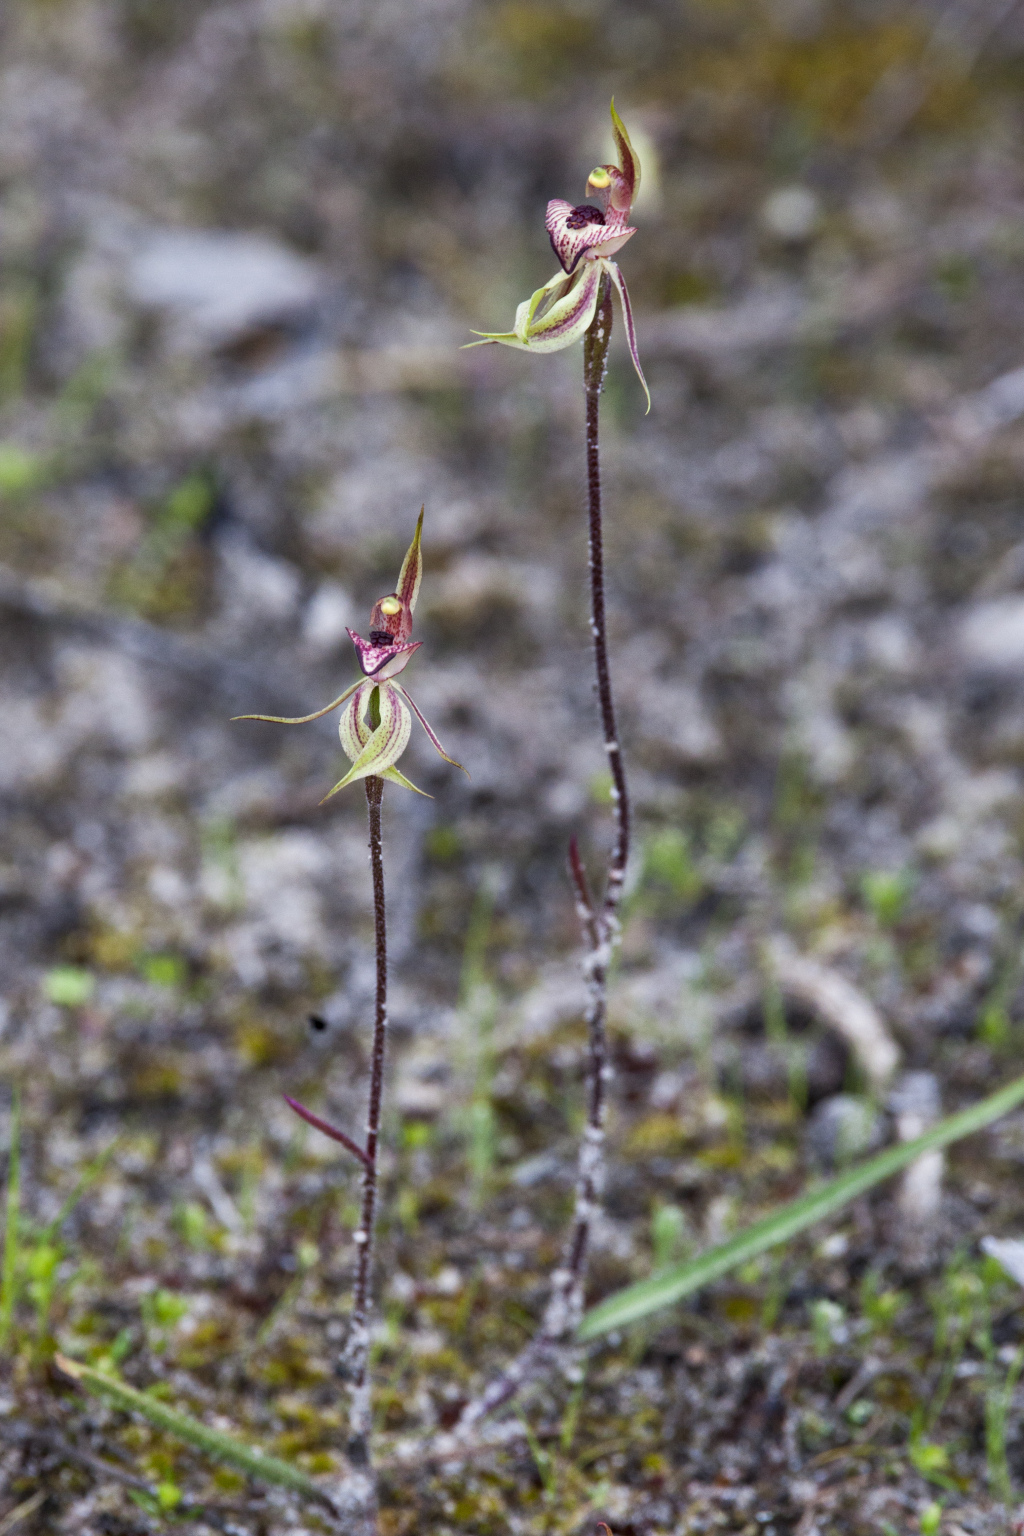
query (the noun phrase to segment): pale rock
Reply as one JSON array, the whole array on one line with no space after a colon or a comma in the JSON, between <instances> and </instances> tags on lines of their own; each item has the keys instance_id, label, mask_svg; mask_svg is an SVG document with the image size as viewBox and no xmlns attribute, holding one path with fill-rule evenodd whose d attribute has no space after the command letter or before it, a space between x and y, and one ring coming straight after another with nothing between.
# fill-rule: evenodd
<instances>
[{"instance_id":1,"label":"pale rock","mask_svg":"<svg viewBox=\"0 0 1024 1536\"><path fill-rule=\"evenodd\" d=\"M180 344L215 348L229 343L258 328L298 318L309 312L322 290L322 278L314 264L264 234L210 229L169 228L151 230L140 238L126 268L128 288L138 305L165 312Z\"/></svg>"},{"instance_id":2,"label":"pale rock","mask_svg":"<svg viewBox=\"0 0 1024 1536\"><path fill-rule=\"evenodd\" d=\"M328 580L321 583L306 606L302 621L302 636L306 648L315 655L329 657L348 639L347 632L348 627L357 628L357 617L351 596L337 583Z\"/></svg>"},{"instance_id":3,"label":"pale rock","mask_svg":"<svg viewBox=\"0 0 1024 1536\"><path fill-rule=\"evenodd\" d=\"M761 220L767 231L781 242L794 244L805 242L813 236L821 220L821 208L817 196L808 188L797 184L775 190L766 198L761 211Z\"/></svg>"},{"instance_id":4,"label":"pale rock","mask_svg":"<svg viewBox=\"0 0 1024 1536\"><path fill-rule=\"evenodd\" d=\"M219 586L224 610L222 617L225 622L250 628L261 627L269 621L280 623L290 618L296 610L301 592L302 578L297 568L285 561L260 551L245 534L233 531L219 539Z\"/></svg>"},{"instance_id":5,"label":"pale rock","mask_svg":"<svg viewBox=\"0 0 1024 1536\"><path fill-rule=\"evenodd\" d=\"M1024 1288L1024 1239L1003 1239L987 1236L982 1238L980 1246L985 1254L997 1261L1008 1275Z\"/></svg>"},{"instance_id":6,"label":"pale rock","mask_svg":"<svg viewBox=\"0 0 1024 1536\"><path fill-rule=\"evenodd\" d=\"M867 1098L839 1092L820 1101L811 1115L807 1130L808 1145L818 1161L827 1168L840 1167L877 1148L882 1140L881 1119Z\"/></svg>"},{"instance_id":7,"label":"pale rock","mask_svg":"<svg viewBox=\"0 0 1024 1536\"><path fill-rule=\"evenodd\" d=\"M638 685L638 720L643 739L666 749L683 762L711 764L721 759L723 748L720 732L708 712L696 687L689 682L669 682L645 677Z\"/></svg>"},{"instance_id":8,"label":"pale rock","mask_svg":"<svg viewBox=\"0 0 1024 1536\"><path fill-rule=\"evenodd\" d=\"M1024 595L1007 595L976 604L969 608L960 623L958 637L960 651L968 663L983 669L998 672L1015 672L1024 667Z\"/></svg>"},{"instance_id":9,"label":"pale rock","mask_svg":"<svg viewBox=\"0 0 1024 1536\"><path fill-rule=\"evenodd\" d=\"M238 870L248 912L257 919L263 936L269 941L277 941L302 952L319 949L325 942L322 906L315 882L328 871L329 852L321 839L306 831L292 830L268 838L240 843L238 850Z\"/></svg>"}]
</instances>

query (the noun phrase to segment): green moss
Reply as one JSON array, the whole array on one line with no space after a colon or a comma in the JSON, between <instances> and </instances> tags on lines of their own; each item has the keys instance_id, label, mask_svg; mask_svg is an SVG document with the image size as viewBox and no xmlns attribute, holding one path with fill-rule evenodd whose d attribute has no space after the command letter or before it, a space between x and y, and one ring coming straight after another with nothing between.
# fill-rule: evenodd
<instances>
[{"instance_id":1,"label":"green moss","mask_svg":"<svg viewBox=\"0 0 1024 1536\"><path fill-rule=\"evenodd\" d=\"M43 992L49 1001L65 1008L75 1008L83 1006L91 999L95 991L95 978L92 973L79 967L67 966L59 966L47 972L43 979Z\"/></svg>"}]
</instances>

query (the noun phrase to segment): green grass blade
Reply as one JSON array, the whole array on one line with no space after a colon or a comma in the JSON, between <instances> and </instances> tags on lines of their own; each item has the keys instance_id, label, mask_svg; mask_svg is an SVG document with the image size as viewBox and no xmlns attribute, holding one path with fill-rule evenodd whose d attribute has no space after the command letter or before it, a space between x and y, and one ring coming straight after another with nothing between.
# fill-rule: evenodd
<instances>
[{"instance_id":1,"label":"green grass blade","mask_svg":"<svg viewBox=\"0 0 1024 1536\"><path fill-rule=\"evenodd\" d=\"M20 1140L21 1110L20 1091L15 1087L12 1102L11 1132L6 1200L3 1260L0 1269L0 1351L8 1347L13 1319L18 1259L19 1216L20 1204Z\"/></svg>"},{"instance_id":2,"label":"green grass blade","mask_svg":"<svg viewBox=\"0 0 1024 1536\"><path fill-rule=\"evenodd\" d=\"M44 1230L42 1236L44 1242L51 1243L55 1241L64 1222L74 1210L78 1203L103 1173L109 1160L122 1143L118 1137L88 1165L68 1198L53 1221Z\"/></svg>"},{"instance_id":3,"label":"green grass blade","mask_svg":"<svg viewBox=\"0 0 1024 1536\"><path fill-rule=\"evenodd\" d=\"M975 1105L947 1118L916 1139L890 1148L786 1205L714 1249L613 1294L585 1313L577 1337L587 1341L636 1321L675 1302L724 1275L738 1265L791 1238L840 1209L879 1182L900 1171L924 1152L944 1147L988 1125L1024 1101L1024 1076Z\"/></svg>"},{"instance_id":4,"label":"green grass blade","mask_svg":"<svg viewBox=\"0 0 1024 1536\"><path fill-rule=\"evenodd\" d=\"M195 1447L220 1464L228 1465L262 1481L285 1487L333 1508L329 1497L313 1479L296 1467L239 1441L224 1432L210 1428L187 1415L107 1374L58 1354L55 1360L60 1369L88 1391L107 1398L121 1409L139 1414L156 1427Z\"/></svg>"}]
</instances>

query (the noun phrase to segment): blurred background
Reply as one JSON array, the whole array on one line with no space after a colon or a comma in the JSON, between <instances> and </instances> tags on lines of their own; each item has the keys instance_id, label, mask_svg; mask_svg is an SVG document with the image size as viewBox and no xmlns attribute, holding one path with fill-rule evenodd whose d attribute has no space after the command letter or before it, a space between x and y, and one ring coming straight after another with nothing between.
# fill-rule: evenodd
<instances>
[{"instance_id":1,"label":"blurred background","mask_svg":"<svg viewBox=\"0 0 1024 1536\"><path fill-rule=\"evenodd\" d=\"M994 1087L1019 1059L1024 735L1024 14L1014 0L535 0L7 0L0 17L0 894L2 1126L24 1084L26 1210L50 1221L87 1161L119 1135L118 1151L66 1230L40 1331L160 1369L141 1296L187 1294L214 1331L188 1367L218 1384L237 1422L247 1382L303 1388L294 1285L344 1290L353 1177L289 1122L283 1089L357 1124L373 974L363 794L318 803L344 768L333 717L298 730L228 721L243 710L298 715L327 702L356 674L347 633L392 586L423 502L425 567L409 688L469 780L438 759L417 726L403 767L434 799L388 790L385 811L395 1025L393 1272L449 1273L439 1317L489 1240L458 1192L497 1202L495 1295L520 1213L519 1292L538 1307L569 1193L582 1064L576 926L563 861L573 831L597 870L611 827L588 655L580 355L459 349L473 329L500 329L555 268L542 221L548 197L579 199L592 164L612 157L607 104L613 92L644 167L636 235L622 253L654 406L648 416L617 326L602 419L613 656L638 832L613 1020L619 1073L613 1133L621 1163L598 1280L607 1290L683 1245L726 1232L738 1209L797 1189L811 1168L895 1134L901 1111L821 986L838 975L894 1045L925 1119ZM1021 1134L933 1196L911 1274L1017 1219ZM699 1453L679 1406L661 1471L622 1467L618 1531L655 1529L675 1464L712 1482L736 1433L727 1415ZM209 1361L271 1317L279 1377L219 1378ZM431 1418L406 1383L386 1412ZM893 1496L915 1502L932 1484L912 1467ZM331 1305L307 1300L307 1329L331 1327ZM971 1441L977 1511L989 1496ZM887 1252L884 1221L863 1253Z\"/></svg>"}]
</instances>

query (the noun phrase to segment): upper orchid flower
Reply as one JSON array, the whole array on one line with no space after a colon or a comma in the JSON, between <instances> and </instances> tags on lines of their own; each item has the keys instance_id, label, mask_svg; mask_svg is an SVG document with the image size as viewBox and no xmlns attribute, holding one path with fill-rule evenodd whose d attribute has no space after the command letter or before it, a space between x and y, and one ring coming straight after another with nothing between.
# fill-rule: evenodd
<instances>
[{"instance_id":1,"label":"upper orchid flower","mask_svg":"<svg viewBox=\"0 0 1024 1536\"><path fill-rule=\"evenodd\" d=\"M319 718L348 701L339 723L340 741L353 766L324 799L353 782L376 775L423 794L395 766L410 739L413 711L439 754L452 765L462 767L445 753L435 733L403 686L394 680L423 642L410 640L413 614L422 576L421 533L424 513L421 509L413 540L402 565L396 590L380 599L372 609L368 640L349 629L364 675L328 705L308 716L295 718L247 715L233 718L269 721L273 723L302 724Z\"/></svg>"},{"instance_id":2,"label":"upper orchid flower","mask_svg":"<svg viewBox=\"0 0 1024 1536\"><path fill-rule=\"evenodd\" d=\"M612 102L611 115L620 164L597 166L586 183L586 202L575 207L562 198L548 202L545 224L562 270L518 307L513 331L506 333L478 333L483 339L468 346L496 343L541 353L559 350L582 338L595 318L603 277L608 276L619 293L630 353L650 407L650 397L639 360L633 319L626 284L616 263L610 259L636 231L629 223L630 209L640 184L640 167L627 132Z\"/></svg>"}]
</instances>

